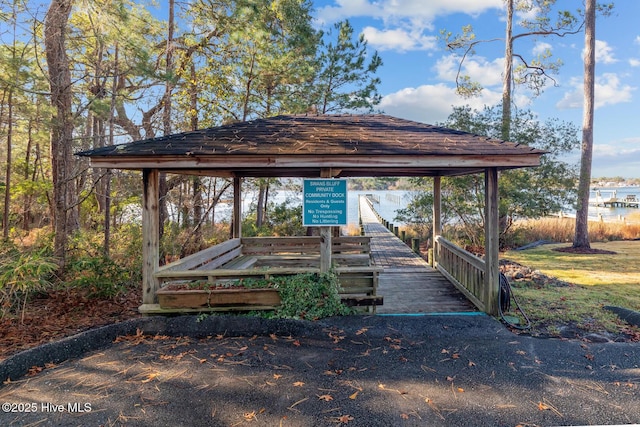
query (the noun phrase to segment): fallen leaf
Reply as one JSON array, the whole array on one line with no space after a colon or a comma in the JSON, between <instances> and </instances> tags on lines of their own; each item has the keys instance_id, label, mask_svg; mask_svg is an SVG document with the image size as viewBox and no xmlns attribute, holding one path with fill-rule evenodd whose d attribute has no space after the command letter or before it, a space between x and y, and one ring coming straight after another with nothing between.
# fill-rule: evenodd
<instances>
[{"instance_id":1,"label":"fallen leaf","mask_svg":"<svg viewBox=\"0 0 640 427\"><path fill-rule=\"evenodd\" d=\"M273 374L273 378L276 379L276 380L281 378L283 376L280 374Z\"/></svg>"},{"instance_id":2,"label":"fallen leaf","mask_svg":"<svg viewBox=\"0 0 640 427\"><path fill-rule=\"evenodd\" d=\"M458 353L454 353L452 356L453 359L457 359L461 357L460 356Z\"/></svg>"},{"instance_id":3,"label":"fallen leaf","mask_svg":"<svg viewBox=\"0 0 640 427\"><path fill-rule=\"evenodd\" d=\"M354 392L351 396L350 394L349 399L354 400L357 398L359 391Z\"/></svg>"},{"instance_id":4,"label":"fallen leaf","mask_svg":"<svg viewBox=\"0 0 640 427\"><path fill-rule=\"evenodd\" d=\"M36 375L41 372L44 368L39 366L32 366L28 371L27 376L32 376Z\"/></svg>"},{"instance_id":5,"label":"fallen leaf","mask_svg":"<svg viewBox=\"0 0 640 427\"><path fill-rule=\"evenodd\" d=\"M300 340L294 340L293 343L294 346L299 347L301 345L299 341Z\"/></svg>"},{"instance_id":6,"label":"fallen leaf","mask_svg":"<svg viewBox=\"0 0 640 427\"><path fill-rule=\"evenodd\" d=\"M333 399L334 398L330 395L326 394L324 395L319 395L317 399L329 402L327 401L332 401Z\"/></svg>"},{"instance_id":7,"label":"fallen leaf","mask_svg":"<svg viewBox=\"0 0 640 427\"><path fill-rule=\"evenodd\" d=\"M368 330L368 328L364 327L362 328L357 331L356 330L356 335L361 335L367 332Z\"/></svg>"},{"instance_id":8,"label":"fallen leaf","mask_svg":"<svg viewBox=\"0 0 640 427\"><path fill-rule=\"evenodd\" d=\"M293 385L295 387L300 387L304 386L305 383L300 381L296 381L298 382L294 382Z\"/></svg>"},{"instance_id":9,"label":"fallen leaf","mask_svg":"<svg viewBox=\"0 0 640 427\"><path fill-rule=\"evenodd\" d=\"M405 414L407 413L402 413L400 416L401 418L406 420L409 419L409 415Z\"/></svg>"},{"instance_id":10,"label":"fallen leaf","mask_svg":"<svg viewBox=\"0 0 640 427\"><path fill-rule=\"evenodd\" d=\"M340 423L344 423L345 424L355 419L352 416L348 415L344 415L340 417L339 416L338 420Z\"/></svg>"},{"instance_id":11,"label":"fallen leaf","mask_svg":"<svg viewBox=\"0 0 640 427\"><path fill-rule=\"evenodd\" d=\"M591 361L595 360L594 359L594 355L589 353L587 353L586 355L585 353L585 358L586 358Z\"/></svg>"},{"instance_id":12,"label":"fallen leaf","mask_svg":"<svg viewBox=\"0 0 640 427\"><path fill-rule=\"evenodd\" d=\"M457 387L457 391L461 393L464 393L464 389L459 387L458 389Z\"/></svg>"},{"instance_id":13,"label":"fallen leaf","mask_svg":"<svg viewBox=\"0 0 640 427\"><path fill-rule=\"evenodd\" d=\"M269 335L272 340L275 341L278 339L276 335L272 333Z\"/></svg>"},{"instance_id":14,"label":"fallen leaf","mask_svg":"<svg viewBox=\"0 0 640 427\"><path fill-rule=\"evenodd\" d=\"M475 367L476 365L473 361L469 361L468 364L469 367Z\"/></svg>"},{"instance_id":15,"label":"fallen leaf","mask_svg":"<svg viewBox=\"0 0 640 427\"><path fill-rule=\"evenodd\" d=\"M144 383L147 383L151 381L159 376L160 375L156 372L157 373L151 373L147 375L146 379L145 379L140 382Z\"/></svg>"},{"instance_id":16,"label":"fallen leaf","mask_svg":"<svg viewBox=\"0 0 640 427\"><path fill-rule=\"evenodd\" d=\"M450 352L446 349L442 349L441 352L441 354L447 354Z\"/></svg>"}]
</instances>

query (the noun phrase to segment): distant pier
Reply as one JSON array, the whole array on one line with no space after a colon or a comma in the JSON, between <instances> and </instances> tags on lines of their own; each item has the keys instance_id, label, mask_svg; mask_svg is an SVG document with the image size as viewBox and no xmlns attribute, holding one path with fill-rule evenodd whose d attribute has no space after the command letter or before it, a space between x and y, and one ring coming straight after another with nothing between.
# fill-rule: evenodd
<instances>
[{"instance_id":1,"label":"distant pier","mask_svg":"<svg viewBox=\"0 0 640 427\"><path fill-rule=\"evenodd\" d=\"M640 208L640 199L635 195L627 195L624 197L617 197L617 193L616 190L603 191L601 190L595 190L595 197L590 197L589 204L594 206L611 207L634 208Z\"/></svg>"}]
</instances>

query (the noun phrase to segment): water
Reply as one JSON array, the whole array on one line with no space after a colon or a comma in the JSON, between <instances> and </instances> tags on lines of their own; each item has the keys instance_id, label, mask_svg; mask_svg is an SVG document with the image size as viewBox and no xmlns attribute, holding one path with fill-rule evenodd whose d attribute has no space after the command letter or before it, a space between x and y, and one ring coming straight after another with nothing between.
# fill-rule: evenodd
<instances>
[{"instance_id":1,"label":"water","mask_svg":"<svg viewBox=\"0 0 640 427\"><path fill-rule=\"evenodd\" d=\"M396 190L360 190L356 191L349 191L348 198L348 224L358 225L358 200L360 195L366 195L370 194L376 196L380 203L374 203L373 207L383 218L394 223L396 225L404 225L404 223L394 220L397 214L396 210L405 208L411 199L412 192Z\"/></svg>"},{"instance_id":2,"label":"water","mask_svg":"<svg viewBox=\"0 0 640 427\"><path fill-rule=\"evenodd\" d=\"M374 207L381 216L397 225L405 225L401 222L394 220L397 210L406 207L415 192L402 190L349 190L347 199L348 219L348 225L358 226L358 199L360 195L372 194L378 198L379 203L374 203ZM636 216L640 215L640 208L626 208L594 206L592 204L589 208L589 216L590 220L619 221L633 215ZM276 203L281 203L289 199L294 206L302 203L301 193L290 191L278 191L269 194L270 200ZM610 192L615 190L618 198L623 198L627 195L634 194L640 198L640 187L624 187L612 188L607 187L599 189L603 198L611 197ZM216 218L229 218L232 208L231 204L222 204L216 208ZM254 202L257 195L250 193L245 193L243 199L243 212L247 212L252 202ZM569 208L563 212L563 216L575 217L575 209ZM591 197L595 199L595 192L592 191Z\"/></svg>"},{"instance_id":3,"label":"water","mask_svg":"<svg viewBox=\"0 0 640 427\"><path fill-rule=\"evenodd\" d=\"M589 218L594 220L613 221L618 221L626 219L630 216L636 216L640 214L640 209L631 207L624 208L620 207L612 207L596 206L590 202L596 202L596 190L591 190L590 195ZM603 187L597 189L600 196L600 200L606 200L614 196L620 199L624 199L628 195L634 195L640 199L640 187ZM575 210L568 210L569 216L575 216Z\"/></svg>"}]
</instances>

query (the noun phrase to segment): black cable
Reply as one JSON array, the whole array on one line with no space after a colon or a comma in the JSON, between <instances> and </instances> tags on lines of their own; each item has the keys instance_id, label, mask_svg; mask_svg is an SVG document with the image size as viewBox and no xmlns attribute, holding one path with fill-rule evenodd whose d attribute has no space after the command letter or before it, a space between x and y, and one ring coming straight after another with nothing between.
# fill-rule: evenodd
<instances>
[{"instance_id":1,"label":"black cable","mask_svg":"<svg viewBox=\"0 0 640 427\"><path fill-rule=\"evenodd\" d=\"M526 330L531 328L531 322L520 306L513 292L507 277L501 272L500 275L500 281L499 304L498 303L499 314L503 322L504 322L509 326L521 330ZM517 310L520 312L526 321L526 325L515 324L507 320L504 314L505 311L509 311L511 306L511 300L513 300Z\"/></svg>"}]
</instances>

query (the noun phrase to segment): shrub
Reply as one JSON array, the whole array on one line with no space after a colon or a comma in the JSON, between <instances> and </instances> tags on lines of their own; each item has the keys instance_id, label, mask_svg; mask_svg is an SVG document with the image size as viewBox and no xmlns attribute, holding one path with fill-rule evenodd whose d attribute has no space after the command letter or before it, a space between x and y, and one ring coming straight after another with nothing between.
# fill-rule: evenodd
<instances>
[{"instance_id":1,"label":"shrub","mask_svg":"<svg viewBox=\"0 0 640 427\"><path fill-rule=\"evenodd\" d=\"M339 291L340 286L337 275L331 272L317 274L310 273L279 277L274 279L278 288L282 303L280 307L273 313L273 317L280 318L289 318L315 320L321 318L339 315L353 314L352 310L341 302Z\"/></svg>"},{"instance_id":2,"label":"shrub","mask_svg":"<svg viewBox=\"0 0 640 427\"><path fill-rule=\"evenodd\" d=\"M0 249L0 318L15 310L22 302L22 313L24 317L24 308L29 297L34 293L44 291L52 285L53 274L59 269L54 259L45 250L19 251L13 244L4 244Z\"/></svg>"},{"instance_id":3,"label":"shrub","mask_svg":"<svg viewBox=\"0 0 640 427\"><path fill-rule=\"evenodd\" d=\"M70 260L68 271L72 276L66 281L66 285L70 287L78 287L87 289L89 297L114 297L126 291L131 284L131 276L127 270L121 267L108 257L102 256L84 256Z\"/></svg>"},{"instance_id":4,"label":"shrub","mask_svg":"<svg viewBox=\"0 0 640 427\"><path fill-rule=\"evenodd\" d=\"M124 292L129 288L140 283L142 266L141 251L142 244L140 226L124 227L114 232L111 241L111 248L109 256L105 255L103 245L103 233L85 231L75 234L71 240L65 282L66 287L76 287L86 289L90 297L113 297Z\"/></svg>"}]
</instances>

